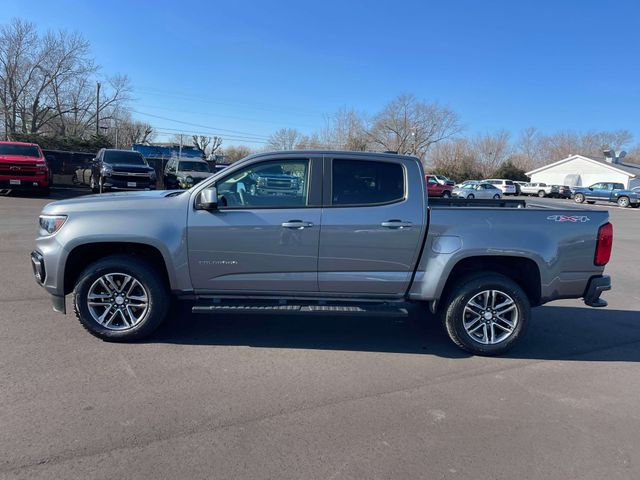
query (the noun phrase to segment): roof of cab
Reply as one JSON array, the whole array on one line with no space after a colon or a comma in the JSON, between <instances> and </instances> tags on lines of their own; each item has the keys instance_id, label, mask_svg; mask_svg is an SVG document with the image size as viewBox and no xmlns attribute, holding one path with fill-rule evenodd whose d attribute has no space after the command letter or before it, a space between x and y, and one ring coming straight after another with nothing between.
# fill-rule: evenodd
<instances>
[{"instance_id":1,"label":"roof of cab","mask_svg":"<svg viewBox=\"0 0 640 480\"><path fill-rule=\"evenodd\" d=\"M293 156L297 155L314 156L347 156L360 157L365 156L369 158L378 158L382 159L387 158L402 158L418 160L417 157L410 155L403 155L395 153L385 152L353 151L339 150L284 150L280 151L272 151L256 153L245 158L257 158L263 156L282 155Z\"/></svg>"}]
</instances>

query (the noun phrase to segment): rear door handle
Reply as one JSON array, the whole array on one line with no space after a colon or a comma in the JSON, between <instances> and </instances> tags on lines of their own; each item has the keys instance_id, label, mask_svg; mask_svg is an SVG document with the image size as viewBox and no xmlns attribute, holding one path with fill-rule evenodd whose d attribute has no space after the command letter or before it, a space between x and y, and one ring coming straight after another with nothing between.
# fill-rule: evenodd
<instances>
[{"instance_id":1,"label":"rear door handle","mask_svg":"<svg viewBox=\"0 0 640 480\"><path fill-rule=\"evenodd\" d=\"M391 220L380 223L382 227L393 229L400 229L409 228L413 226L414 225L410 222L404 222L400 220L394 220Z\"/></svg>"},{"instance_id":2,"label":"rear door handle","mask_svg":"<svg viewBox=\"0 0 640 480\"><path fill-rule=\"evenodd\" d=\"M311 222L307 222L300 220L289 220L291 221L284 222L280 225L284 228L297 229L302 229L306 228L313 227L313 223Z\"/></svg>"}]
</instances>

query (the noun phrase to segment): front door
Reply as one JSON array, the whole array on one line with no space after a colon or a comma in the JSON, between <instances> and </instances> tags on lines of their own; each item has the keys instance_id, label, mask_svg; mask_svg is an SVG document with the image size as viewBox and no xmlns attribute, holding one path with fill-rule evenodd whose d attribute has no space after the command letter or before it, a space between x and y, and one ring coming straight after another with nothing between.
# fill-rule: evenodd
<instances>
[{"instance_id":1,"label":"front door","mask_svg":"<svg viewBox=\"0 0 640 480\"><path fill-rule=\"evenodd\" d=\"M366 294L390 296L399 296L406 292L418 257L426 223L425 184L421 169L416 162L387 157L370 159L347 156L325 160L325 193L318 264L318 277L320 292L332 294Z\"/></svg>"},{"instance_id":2,"label":"front door","mask_svg":"<svg viewBox=\"0 0 640 480\"><path fill-rule=\"evenodd\" d=\"M322 177L321 159L286 158L258 160L240 169L230 168L231 172L216 181L219 205L218 209L213 211L197 210L191 207L188 226L189 267L194 288L201 292L221 292L226 293L248 291L266 294L286 292L318 292L317 263L321 215L320 200L320 189L312 185L312 177Z\"/></svg>"}]
</instances>

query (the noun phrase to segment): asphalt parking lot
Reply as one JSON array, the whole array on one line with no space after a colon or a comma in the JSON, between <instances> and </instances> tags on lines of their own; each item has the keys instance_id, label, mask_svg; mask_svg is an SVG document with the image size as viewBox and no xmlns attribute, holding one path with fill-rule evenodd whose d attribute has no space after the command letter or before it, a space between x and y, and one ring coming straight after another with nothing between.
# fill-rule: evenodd
<instances>
[{"instance_id":1,"label":"asphalt parking lot","mask_svg":"<svg viewBox=\"0 0 640 480\"><path fill-rule=\"evenodd\" d=\"M577 301L560 301L536 309L528 336L511 352L500 358L469 357L450 343L438 324L416 308L407 319L324 317L193 317L186 308L175 308L170 319L150 341L138 344L107 344L87 334L72 316L52 313L47 295L33 280L28 255L32 248L39 209L51 199L11 196L0 199L0 203L0 478L274 478L571 479L640 478L640 289L640 209L607 208L615 229L614 252L607 270L615 286L605 296L610 306L596 311ZM530 204L584 208L569 201L530 198ZM76 194L72 191L53 190L54 199Z\"/></svg>"}]
</instances>

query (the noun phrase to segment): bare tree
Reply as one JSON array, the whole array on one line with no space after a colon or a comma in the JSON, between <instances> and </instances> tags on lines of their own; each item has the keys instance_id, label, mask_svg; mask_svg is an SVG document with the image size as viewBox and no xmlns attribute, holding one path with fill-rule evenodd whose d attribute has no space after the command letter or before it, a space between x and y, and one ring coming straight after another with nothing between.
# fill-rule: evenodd
<instances>
[{"instance_id":1,"label":"bare tree","mask_svg":"<svg viewBox=\"0 0 640 480\"><path fill-rule=\"evenodd\" d=\"M369 146L369 138L367 132L366 122L365 117L352 109L342 108L327 119L327 124L322 133L323 142L327 147L355 151L366 151Z\"/></svg>"},{"instance_id":2,"label":"bare tree","mask_svg":"<svg viewBox=\"0 0 640 480\"><path fill-rule=\"evenodd\" d=\"M293 150L295 146L302 137L301 133L297 130L293 128L281 128L272 134L269 138L267 146L267 150Z\"/></svg>"},{"instance_id":3,"label":"bare tree","mask_svg":"<svg viewBox=\"0 0 640 480\"><path fill-rule=\"evenodd\" d=\"M226 163L232 163L241 159L251 154L252 150L248 147L244 146L230 146L223 149L223 153Z\"/></svg>"},{"instance_id":4,"label":"bare tree","mask_svg":"<svg viewBox=\"0 0 640 480\"><path fill-rule=\"evenodd\" d=\"M294 149L301 150L308 150L321 149L326 148L326 145L322 142L317 134L315 133L309 135L301 135L296 144Z\"/></svg>"},{"instance_id":5,"label":"bare tree","mask_svg":"<svg viewBox=\"0 0 640 480\"><path fill-rule=\"evenodd\" d=\"M471 142L471 152L477 163L479 169L485 178L491 176L509 156L511 152L511 147L509 142L510 134L504 130L491 134L476 135Z\"/></svg>"},{"instance_id":6,"label":"bare tree","mask_svg":"<svg viewBox=\"0 0 640 480\"><path fill-rule=\"evenodd\" d=\"M96 66L89 54L89 44L81 35L64 31L47 33L39 35L33 23L15 19L0 28L0 107L7 136L16 133L48 133L66 136L82 136L95 130L95 124L98 117L109 120L116 109L122 108L129 98L130 83L126 76L114 76L103 81L104 86L100 100L100 112L95 112Z\"/></svg>"},{"instance_id":7,"label":"bare tree","mask_svg":"<svg viewBox=\"0 0 640 480\"><path fill-rule=\"evenodd\" d=\"M458 134L462 128L457 114L448 108L435 103L430 103L418 100L413 94L403 94L391 101L381 112L374 116L372 125L368 132L371 143L376 146L385 150L396 151L402 154L409 154L424 158L429 147L433 144Z\"/></svg>"}]
</instances>

